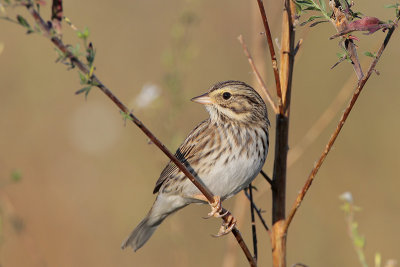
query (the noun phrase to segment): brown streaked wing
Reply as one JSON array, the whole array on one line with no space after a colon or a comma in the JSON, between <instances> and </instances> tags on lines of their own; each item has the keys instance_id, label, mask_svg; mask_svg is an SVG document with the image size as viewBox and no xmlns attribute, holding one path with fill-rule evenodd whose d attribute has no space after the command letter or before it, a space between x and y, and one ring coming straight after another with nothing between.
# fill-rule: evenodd
<instances>
[{"instance_id":1,"label":"brown streaked wing","mask_svg":"<svg viewBox=\"0 0 400 267\"><path fill-rule=\"evenodd\" d=\"M207 129L210 123L210 119L209 119L202 122L193 129L185 140L183 144L177 149L175 155L184 165L186 160L189 165L192 157L190 157L194 147L196 146L198 138L202 138L201 136L203 132ZM154 190L153 189L153 194L157 193L162 185L168 180L172 179L177 176L180 171L178 167L177 167L171 160L161 173L159 178L156 183Z\"/></svg>"}]
</instances>

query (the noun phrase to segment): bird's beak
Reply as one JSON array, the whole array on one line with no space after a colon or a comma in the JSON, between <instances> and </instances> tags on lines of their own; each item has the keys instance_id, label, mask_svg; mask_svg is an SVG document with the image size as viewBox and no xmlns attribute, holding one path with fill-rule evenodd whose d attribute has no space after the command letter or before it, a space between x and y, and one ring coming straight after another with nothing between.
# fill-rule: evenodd
<instances>
[{"instance_id":1,"label":"bird's beak","mask_svg":"<svg viewBox=\"0 0 400 267\"><path fill-rule=\"evenodd\" d=\"M205 94L192 98L191 101L205 105L210 104L212 104L212 101L208 94L209 93L205 93Z\"/></svg>"}]
</instances>

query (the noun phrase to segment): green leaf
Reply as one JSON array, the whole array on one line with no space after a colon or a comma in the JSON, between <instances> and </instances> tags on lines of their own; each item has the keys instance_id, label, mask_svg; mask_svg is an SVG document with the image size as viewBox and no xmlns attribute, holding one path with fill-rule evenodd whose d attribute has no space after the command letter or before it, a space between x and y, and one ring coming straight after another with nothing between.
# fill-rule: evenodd
<instances>
[{"instance_id":1,"label":"green leaf","mask_svg":"<svg viewBox=\"0 0 400 267\"><path fill-rule=\"evenodd\" d=\"M87 99L87 97L92 87L93 86L87 86L89 87L85 87L81 89L80 89L74 93L77 95L80 94L85 93L85 99Z\"/></svg>"},{"instance_id":2,"label":"green leaf","mask_svg":"<svg viewBox=\"0 0 400 267\"><path fill-rule=\"evenodd\" d=\"M364 248L365 246L365 238L362 236L355 236L354 239L354 245L359 248Z\"/></svg>"},{"instance_id":3,"label":"green leaf","mask_svg":"<svg viewBox=\"0 0 400 267\"><path fill-rule=\"evenodd\" d=\"M397 4L386 5L383 7L388 8L396 8L397 9L400 5L399 3L395 3Z\"/></svg>"},{"instance_id":4,"label":"green leaf","mask_svg":"<svg viewBox=\"0 0 400 267\"><path fill-rule=\"evenodd\" d=\"M11 174L11 180L14 182L18 182L22 179L22 175L20 171L18 170L13 170Z\"/></svg>"},{"instance_id":5,"label":"green leaf","mask_svg":"<svg viewBox=\"0 0 400 267\"><path fill-rule=\"evenodd\" d=\"M19 15L17 15L17 20L19 24L27 29L27 34L32 33L33 31L31 27L24 17L23 17Z\"/></svg>"},{"instance_id":6,"label":"green leaf","mask_svg":"<svg viewBox=\"0 0 400 267\"><path fill-rule=\"evenodd\" d=\"M310 16L307 20L301 23L300 25L303 26L308 23L316 19L323 18L325 17L323 16Z\"/></svg>"},{"instance_id":7,"label":"green leaf","mask_svg":"<svg viewBox=\"0 0 400 267\"><path fill-rule=\"evenodd\" d=\"M86 50L86 59L88 63L89 66L92 66L95 58L95 54L96 54L94 49L92 43L90 42Z\"/></svg>"},{"instance_id":8,"label":"green leaf","mask_svg":"<svg viewBox=\"0 0 400 267\"><path fill-rule=\"evenodd\" d=\"M82 84L87 84L88 80L86 75L81 72L77 72L79 73L80 80L80 84L84 85Z\"/></svg>"},{"instance_id":9,"label":"green leaf","mask_svg":"<svg viewBox=\"0 0 400 267\"><path fill-rule=\"evenodd\" d=\"M320 21L313 22L312 25L311 23L309 27L313 27L321 23L329 22L326 20L322 20Z\"/></svg>"},{"instance_id":10,"label":"green leaf","mask_svg":"<svg viewBox=\"0 0 400 267\"><path fill-rule=\"evenodd\" d=\"M325 0L319 0L320 6L322 10L326 12L326 5Z\"/></svg>"},{"instance_id":11,"label":"green leaf","mask_svg":"<svg viewBox=\"0 0 400 267\"><path fill-rule=\"evenodd\" d=\"M88 38L90 34L88 27L85 27L83 32L83 36L86 38Z\"/></svg>"},{"instance_id":12,"label":"green leaf","mask_svg":"<svg viewBox=\"0 0 400 267\"><path fill-rule=\"evenodd\" d=\"M134 120L129 116L131 115L122 111L120 111L120 113L123 117L123 119L124 121L129 120Z\"/></svg>"},{"instance_id":13,"label":"green leaf","mask_svg":"<svg viewBox=\"0 0 400 267\"><path fill-rule=\"evenodd\" d=\"M370 57L374 58L377 56L372 53L368 51L364 53L364 55Z\"/></svg>"},{"instance_id":14,"label":"green leaf","mask_svg":"<svg viewBox=\"0 0 400 267\"><path fill-rule=\"evenodd\" d=\"M85 27L83 31L77 31L77 36L78 38L86 40L89 37L90 33L88 27Z\"/></svg>"}]
</instances>

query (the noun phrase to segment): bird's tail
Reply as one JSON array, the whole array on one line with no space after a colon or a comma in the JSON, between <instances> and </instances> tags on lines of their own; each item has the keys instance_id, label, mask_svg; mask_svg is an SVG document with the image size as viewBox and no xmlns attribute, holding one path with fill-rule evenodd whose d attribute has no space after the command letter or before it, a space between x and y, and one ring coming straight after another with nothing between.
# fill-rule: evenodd
<instances>
[{"instance_id":1,"label":"bird's tail","mask_svg":"<svg viewBox=\"0 0 400 267\"><path fill-rule=\"evenodd\" d=\"M142 247L148 240L152 235L157 228L161 223L163 219L154 221L153 222L148 214L139 224L133 231L129 236L123 243L121 247L123 249L127 247L127 246L131 246L134 251L135 251Z\"/></svg>"},{"instance_id":2,"label":"bird's tail","mask_svg":"<svg viewBox=\"0 0 400 267\"><path fill-rule=\"evenodd\" d=\"M172 199L165 198L159 195L154 203L152 208L147 215L132 232L129 236L123 243L120 248L124 249L128 246L131 246L134 251L136 251L144 245L149 239L157 228L163 221L167 216L183 207L187 205L187 203L182 203L179 201L171 201Z\"/></svg>"}]
</instances>

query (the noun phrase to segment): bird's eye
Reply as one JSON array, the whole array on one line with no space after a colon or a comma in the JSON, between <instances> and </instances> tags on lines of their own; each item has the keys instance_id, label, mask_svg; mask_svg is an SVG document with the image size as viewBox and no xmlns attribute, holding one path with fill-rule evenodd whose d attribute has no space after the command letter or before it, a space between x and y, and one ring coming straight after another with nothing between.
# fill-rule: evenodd
<instances>
[{"instance_id":1,"label":"bird's eye","mask_svg":"<svg viewBox=\"0 0 400 267\"><path fill-rule=\"evenodd\" d=\"M227 100L231 97L231 93L227 92L224 92L222 96L223 98L223 99Z\"/></svg>"}]
</instances>

